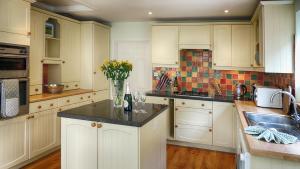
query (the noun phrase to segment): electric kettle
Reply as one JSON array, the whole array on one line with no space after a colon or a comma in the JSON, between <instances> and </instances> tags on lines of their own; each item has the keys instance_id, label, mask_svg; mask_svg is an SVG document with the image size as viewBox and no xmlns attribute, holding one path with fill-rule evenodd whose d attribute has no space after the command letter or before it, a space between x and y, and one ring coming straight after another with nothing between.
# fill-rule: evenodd
<instances>
[{"instance_id":1,"label":"electric kettle","mask_svg":"<svg viewBox=\"0 0 300 169\"><path fill-rule=\"evenodd\" d=\"M236 86L236 95L237 99L239 99L244 96L247 92L247 89L246 85L239 83L237 83Z\"/></svg>"}]
</instances>

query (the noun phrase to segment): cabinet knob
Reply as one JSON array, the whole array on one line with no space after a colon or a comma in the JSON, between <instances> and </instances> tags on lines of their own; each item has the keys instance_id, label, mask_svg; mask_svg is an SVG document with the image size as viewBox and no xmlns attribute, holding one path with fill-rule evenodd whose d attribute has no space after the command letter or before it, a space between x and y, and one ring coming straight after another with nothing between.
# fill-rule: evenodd
<instances>
[{"instance_id":1,"label":"cabinet knob","mask_svg":"<svg viewBox=\"0 0 300 169\"><path fill-rule=\"evenodd\" d=\"M100 124L97 124L97 128L102 128L102 124L98 123Z\"/></svg>"},{"instance_id":2,"label":"cabinet knob","mask_svg":"<svg viewBox=\"0 0 300 169\"><path fill-rule=\"evenodd\" d=\"M62 61L63 65L65 62L66 61Z\"/></svg>"},{"instance_id":3,"label":"cabinet knob","mask_svg":"<svg viewBox=\"0 0 300 169\"><path fill-rule=\"evenodd\" d=\"M31 32L27 32L27 35L30 36L31 36L32 33Z\"/></svg>"},{"instance_id":4,"label":"cabinet knob","mask_svg":"<svg viewBox=\"0 0 300 169\"><path fill-rule=\"evenodd\" d=\"M206 104L201 104L202 107L206 106L204 105Z\"/></svg>"},{"instance_id":5,"label":"cabinet knob","mask_svg":"<svg viewBox=\"0 0 300 169\"><path fill-rule=\"evenodd\" d=\"M61 107L60 109L59 107L59 111L62 111Z\"/></svg>"},{"instance_id":6,"label":"cabinet knob","mask_svg":"<svg viewBox=\"0 0 300 169\"><path fill-rule=\"evenodd\" d=\"M41 63L44 63L43 59L42 61L41 59Z\"/></svg>"},{"instance_id":7,"label":"cabinet knob","mask_svg":"<svg viewBox=\"0 0 300 169\"><path fill-rule=\"evenodd\" d=\"M236 107L234 103L232 106L235 107Z\"/></svg>"},{"instance_id":8,"label":"cabinet knob","mask_svg":"<svg viewBox=\"0 0 300 169\"><path fill-rule=\"evenodd\" d=\"M83 100L83 97L80 97L81 100Z\"/></svg>"},{"instance_id":9,"label":"cabinet knob","mask_svg":"<svg viewBox=\"0 0 300 169\"><path fill-rule=\"evenodd\" d=\"M98 72L93 72L95 74Z\"/></svg>"},{"instance_id":10,"label":"cabinet knob","mask_svg":"<svg viewBox=\"0 0 300 169\"><path fill-rule=\"evenodd\" d=\"M68 103L71 101L69 100L65 101Z\"/></svg>"},{"instance_id":11,"label":"cabinet knob","mask_svg":"<svg viewBox=\"0 0 300 169\"><path fill-rule=\"evenodd\" d=\"M92 93L95 95L96 95L96 93Z\"/></svg>"},{"instance_id":12,"label":"cabinet knob","mask_svg":"<svg viewBox=\"0 0 300 169\"><path fill-rule=\"evenodd\" d=\"M175 125L175 128L178 128L178 125Z\"/></svg>"},{"instance_id":13,"label":"cabinet knob","mask_svg":"<svg viewBox=\"0 0 300 169\"><path fill-rule=\"evenodd\" d=\"M178 64L177 60L175 63L176 64Z\"/></svg>"},{"instance_id":14,"label":"cabinet knob","mask_svg":"<svg viewBox=\"0 0 300 169\"><path fill-rule=\"evenodd\" d=\"M185 105L185 102L182 102L182 105Z\"/></svg>"},{"instance_id":15,"label":"cabinet knob","mask_svg":"<svg viewBox=\"0 0 300 169\"><path fill-rule=\"evenodd\" d=\"M164 98L165 102L167 99L168 98Z\"/></svg>"},{"instance_id":16,"label":"cabinet knob","mask_svg":"<svg viewBox=\"0 0 300 169\"><path fill-rule=\"evenodd\" d=\"M40 90L37 88L36 87L35 92L38 92Z\"/></svg>"},{"instance_id":17,"label":"cabinet knob","mask_svg":"<svg viewBox=\"0 0 300 169\"><path fill-rule=\"evenodd\" d=\"M212 129L209 129L209 132L212 132Z\"/></svg>"},{"instance_id":18,"label":"cabinet knob","mask_svg":"<svg viewBox=\"0 0 300 169\"><path fill-rule=\"evenodd\" d=\"M55 104L50 104L50 107L53 107L54 105Z\"/></svg>"},{"instance_id":19,"label":"cabinet knob","mask_svg":"<svg viewBox=\"0 0 300 169\"><path fill-rule=\"evenodd\" d=\"M69 85L66 85L66 88L69 88Z\"/></svg>"},{"instance_id":20,"label":"cabinet knob","mask_svg":"<svg viewBox=\"0 0 300 169\"><path fill-rule=\"evenodd\" d=\"M40 105L36 108L41 109L43 107Z\"/></svg>"},{"instance_id":21,"label":"cabinet knob","mask_svg":"<svg viewBox=\"0 0 300 169\"><path fill-rule=\"evenodd\" d=\"M93 122L92 124L91 122L91 127L95 127L96 125L97 124Z\"/></svg>"},{"instance_id":22,"label":"cabinet knob","mask_svg":"<svg viewBox=\"0 0 300 169\"><path fill-rule=\"evenodd\" d=\"M27 117L27 119L31 119L34 118L34 115L31 115Z\"/></svg>"},{"instance_id":23,"label":"cabinet knob","mask_svg":"<svg viewBox=\"0 0 300 169\"><path fill-rule=\"evenodd\" d=\"M175 108L176 112L178 109L179 108Z\"/></svg>"},{"instance_id":24,"label":"cabinet knob","mask_svg":"<svg viewBox=\"0 0 300 169\"><path fill-rule=\"evenodd\" d=\"M78 84L75 84L75 87L78 87Z\"/></svg>"},{"instance_id":25,"label":"cabinet knob","mask_svg":"<svg viewBox=\"0 0 300 169\"><path fill-rule=\"evenodd\" d=\"M251 68L252 67L255 65L251 64Z\"/></svg>"},{"instance_id":26,"label":"cabinet knob","mask_svg":"<svg viewBox=\"0 0 300 169\"><path fill-rule=\"evenodd\" d=\"M218 64L214 63L212 64L215 66Z\"/></svg>"},{"instance_id":27,"label":"cabinet knob","mask_svg":"<svg viewBox=\"0 0 300 169\"><path fill-rule=\"evenodd\" d=\"M88 98L91 98L91 96L88 96Z\"/></svg>"},{"instance_id":28,"label":"cabinet knob","mask_svg":"<svg viewBox=\"0 0 300 169\"><path fill-rule=\"evenodd\" d=\"M210 114L212 114L211 110L209 113Z\"/></svg>"}]
</instances>

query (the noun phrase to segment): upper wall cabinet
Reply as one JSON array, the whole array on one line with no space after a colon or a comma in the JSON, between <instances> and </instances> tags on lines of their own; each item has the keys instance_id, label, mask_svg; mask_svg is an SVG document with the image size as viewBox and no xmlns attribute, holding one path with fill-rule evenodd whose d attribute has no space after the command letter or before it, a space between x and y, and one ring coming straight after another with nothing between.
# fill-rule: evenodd
<instances>
[{"instance_id":1,"label":"upper wall cabinet","mask_svg":"<svg viewBox=\"0 0 300 169\"><path fill-rule=\"evenodd\" d=\"M0 42L16 44L29 45L30 39L30 2L22 0L0 0Z\"/></svg>"},{"instance_id":2,"label":"upper wall cabinet","mask_svg":"<svg viewBox=\"0 0 300 169\"><path fill-rule=\"evenodd\" d=\"M264 57L264 68L265 72L276 73L294 73L294 65L293 61L294 57L294 45L295 23L295 15L294 4L289 1L285 2L283 1L273 2L261 2L261 3L256 12L253 19L252 19L254 23L258 24L258 29L256 37L258 37L258 42L256 45L257 57Z\"/></svg>"},{"instance_id":3,"label":"upper wall cabinet","mask_svg":"<svg viewBox=\"0 0 300 169\"><path fill-rule=\"evenodd\" d=\"M214 38L213 59L213 63L214 69L240 70L251 70L251 42L251 35L252 25L242 24L240 25L214 25Z\"/></svg>"},{"instance_id":4,"label":"upper wall cabinet","mask_svg":"<svg viewBox=\"0 0 300 169\"><path fill-rule=\"evenodd\" d=\"M179 27L177 26L152 26L152 62L154 66L157 65L171 66L171 67L175 65L176 67L179 62L179 50L178 46L179 32Z\"/></svg>"},{"instance_id":5,"label":"upper wall cabinet","mask_svg":"<svg viewBox=\"0 0 300 169\"><path fill-rule=\"evenodd\" d=\"M109 82L101 71L99 67L103 64L105 60L109 60L110 28L107 26L94 22L82 22L81 27L81 77L80 81L81 85L81 88L89 89L93 89L95 91L109 90Z\"/></svg>"},{"instance_id":6,"label":"upper wall cabinet","mask_svg":"<svg viewBox=\"0 0 300 169\"><path fill-rule=\"evenodd\" d=\"M182 49L210 49L211 41L211 25L200 25L196 26L180 26L179 39L179 48Z\"/></svg>"}]
</instances>

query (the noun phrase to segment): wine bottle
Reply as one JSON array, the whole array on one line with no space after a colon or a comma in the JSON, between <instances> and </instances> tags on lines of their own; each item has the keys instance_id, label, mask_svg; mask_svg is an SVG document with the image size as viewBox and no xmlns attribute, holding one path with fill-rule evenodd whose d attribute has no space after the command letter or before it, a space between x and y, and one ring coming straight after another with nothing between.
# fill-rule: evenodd
<instances>
[{"instance_id":1,"label":"wine bottle","mask_svg":"<svg viewBox=\"0 0 300 169\"><path fill-rule=\"evenodd\" d=\"M126 92L124 98L124 111L129 112L133 111L132 110L132 97L129 86L129 84L127 81L126 86Z\"/></svg>"}]
</instances>

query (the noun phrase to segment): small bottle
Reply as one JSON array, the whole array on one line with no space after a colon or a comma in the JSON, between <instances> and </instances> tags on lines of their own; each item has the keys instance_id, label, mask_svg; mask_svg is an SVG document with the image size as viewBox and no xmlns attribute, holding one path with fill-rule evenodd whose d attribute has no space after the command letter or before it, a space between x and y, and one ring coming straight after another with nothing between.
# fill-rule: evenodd
<instances>
[{"instance_id":1,"label":"small bottle","mask_svg":"<svg viewBox=\"0 0 300 169\"><path fill-rule=\"evenodd\" d=\"M126 92L124 98L124 111L129 112L133 111L132 110L132 96L129 88L129 84L127 81L126 86Z\"/></svg>"},{"instance_id":2,"label":"small bottle","mask_svg":"<svg viewBox=\"0 0 300 169\"><path fill-rule=\"evenodd\" d=\"M173 93L178 93L179 91L179 89L177 88L179 88L177 76L176 76L174 80L173 87Z\"/></svg>"}]
</instances>

